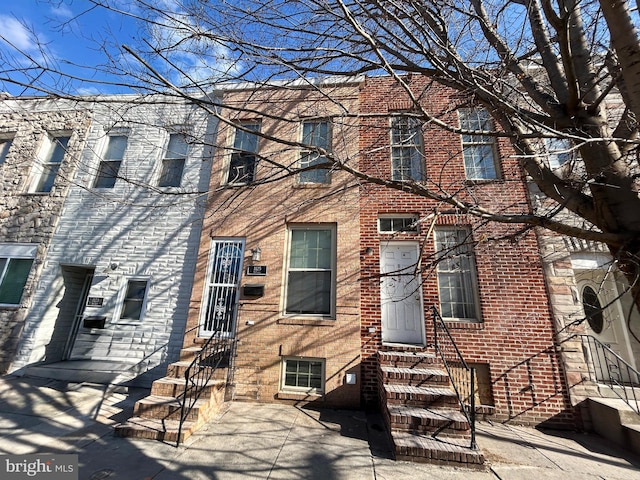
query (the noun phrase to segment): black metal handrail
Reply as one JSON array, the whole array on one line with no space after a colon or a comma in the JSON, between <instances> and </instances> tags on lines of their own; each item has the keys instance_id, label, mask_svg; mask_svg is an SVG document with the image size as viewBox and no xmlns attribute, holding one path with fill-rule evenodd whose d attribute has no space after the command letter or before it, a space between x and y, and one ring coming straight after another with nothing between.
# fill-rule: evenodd
<instances>
[{"instance_id":1,"label":"black metal handrail","mask_svg":"<svg viewBox=\"0 0 640 480\"><path fill-rule=\"evenodd\" d=\"M469 423L471 436L470 441L470 448L477 449L475 423L475 368L469 366L464 359L440 314L435 306L433 306L434 347L442 360L460 404L461 411Z\"/></svg>"},{"instance_id":2,"label":"black metal handrail","mask_svg":"<svg viewBox=\"0 0 640 480\"><path fill-rule=\"evenodd\" d=\"M607 345L591 335L583 334L574 334L560 343L564 343L576 337L580 338L589 369L589 380L608 387L634 411L640 415L640 408L638 394L635 389L640 387L640 372L631 365Z\"/></svg>"},{"instance_id":3,"label":"black metal handrail","mask_svg":"<svg viewBox=\"0 0 640 480\"><path fill-rule=\"evenodd\" d=\"M184 423L198 400L208 385L215 371L224 359L232 355L235 339L213 334L203 345L200 351L196 353L195 357L191 363L187 368L184 375L185 381L184 392L177 398L180 405L180 417L176 445L180 444L181 435Z\"/></svg>"}]
</instances>

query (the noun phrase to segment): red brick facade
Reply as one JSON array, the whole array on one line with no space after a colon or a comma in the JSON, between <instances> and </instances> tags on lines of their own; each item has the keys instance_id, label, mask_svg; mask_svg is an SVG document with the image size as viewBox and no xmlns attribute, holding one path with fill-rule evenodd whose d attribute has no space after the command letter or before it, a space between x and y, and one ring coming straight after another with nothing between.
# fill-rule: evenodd
<instances>
[{"instance_id":1,"label":"red brick facade","mask_svg":"<svg viewBox=\"0 0 640 480\"><path fill-rule=\"evenodd\" d=\"M430 307L439 304L437 275L428 263L433 261L434 239L431 227L450 225L469 227L473 233L478 295L481 314L479 322L451 321L446 324L468 362L488 367L496 420L535 423L548 422L567 425L573 422L567 395L563 371L554 347L554 334L537 242L533 232L515 235L518 227L483 222L477 218L461 214L442 202L376 185L364 184L361 188L360 206L361 256L361 326L363 385L363 401L372 406L377 399L376 352L383 347L381 338L380 247L390 240L412 242L420 247L422 264L422 290L426 327L426 343L431 346L433 339ZM439 193L457 192L464 201L472 202L494 211L521 213L529 210L526 185L507 139L497 139L500 180L473 183L466 181L461 149L461 137L432 123L423 126L426 186ZM363 172L382 178L391 178L390 130L388 114L415 111L401 87L389 77L368 78L361 87L360 167ZM426 111L449 125L458 126L457 109L461 104L455 93L422 77L413 76L406 79ZM424 218L433 213L421 226L418 233L378 234L378 219L381 214L412 214Z\"/></svg>"}]
</instances>

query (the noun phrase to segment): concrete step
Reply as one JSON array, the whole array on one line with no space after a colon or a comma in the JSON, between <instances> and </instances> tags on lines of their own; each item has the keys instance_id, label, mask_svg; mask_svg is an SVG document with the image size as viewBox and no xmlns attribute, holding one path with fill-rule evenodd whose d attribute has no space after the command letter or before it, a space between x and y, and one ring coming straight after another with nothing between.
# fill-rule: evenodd
<instances>
[{"instance_id":1,"label":"concrete step","mask_svg":"<svg viewBox=\"0 0 640 480\"><path fill-rule=\"evenodd\" d=\"M175 442L178 440L179 424L178 420L168 420L152 419L140 417L133 417L125 422L115 426L115 435L119 437L138 438L156 440L167 442ZM191 435L195 429L196 422L184 422L180 436L180 444Z\"/></svg>"},{"instance_id":2,"label":"concrete step","mask_svg":"<svg viewBox=\"0 0 640 480\"><path fill-rule=\"evenodd\" d=\"M436 438L408 433L409 432L392 432L392 438L396 459L427 463L455 465L470 467L482 468L484 461L484 456L480 450L469 448L469 440L463 439L440 436Z\"/></svg>"},{"instance_id":3,"label":"concrete step","mask_svg":"<svg viewBox=\"0 0 640 480\"><path fill-rule=\"evenodd\" d=\"M184 378L164 377L154 381L151 390L150 395L158 396L177 397L183 395L186 381ZM213 378L204 384L202 396L211 396L212 390L225 388L226 384L225 380L215 379ZM197 379L193 381L199 386L201 386L205 383L203 379Z\"/></svg>"},{"instance_id":4,"label":"concrete step","mask_svg":"<svg viewBox=\"0 0 640 480\"><path fill-rule=\"evenodd\" d=\"M383 384L387 404L400 404L410 406L415 406L424 408L431 407L456 407L459 403L456 394L452 389L444 387L422 387L403 385Z\"/></svg>"},{"instance_id":5,"label":"concrete step","mask_svg":"<svg viewBox=\"0 0 640 480\"><path fill-rule=\"evenodd\" d=\"M430 365L439 364L440 361L435 354L426 352L402 351L378 351L379 365L384 366L414 368L426 368Z\"/></svg>"},{"instance_id":6,"label":"concrete step","mask_svg":"<svg viewBox=\"0 0 640 480\"><path fill-rule=\"evenodd\" d=\"M448 374L445 370L438 368L421 368L417 367L413 368L403 367L381 366L380 369L382 374L383 382L387 384L402 384L418 386L422 386L428 384L449 385L450 381Z\"/></svg>"},{"instance_id":7,"label":"concrete step","mask_svg":"<svg viewBox=\"0 0 640 480\"><path fill-rule=\"evenodd\" d=\"M429 434L438 431L446 435L450 435L458 437L470 437L470 426L464 414L457 410L449 408L423 408L400 405L389 405L387 411L389 418L389 424L392 430L403 431L422 434Z\"/></svg>"},{"instance_id":8,"label":"concrete step","mask_svg":"<svg viewBox=\"0 0 640 480\"><path fill-rule=\"evenodd\" d=\"M122 384L127 383L134 379L143 372L139 371L141 367L135 364L123 362L109 361L69 360L68 361L58 362L47 364L41 364L26 366L18 374L30 377L46 378L76 383L117 384Z\"/></svg>"},{"instance_id":9,"label":"concrete step","mask_svg":"<svg viewBox=\"0 0 640 480\"><path fill-rule=\"evenodd\" d=\"M594 430L603 437L634 453L640 451L640 416L628 405L622 399L602 398L590 398L588 400L588 406Z\"/></svg>"}]
</instances>

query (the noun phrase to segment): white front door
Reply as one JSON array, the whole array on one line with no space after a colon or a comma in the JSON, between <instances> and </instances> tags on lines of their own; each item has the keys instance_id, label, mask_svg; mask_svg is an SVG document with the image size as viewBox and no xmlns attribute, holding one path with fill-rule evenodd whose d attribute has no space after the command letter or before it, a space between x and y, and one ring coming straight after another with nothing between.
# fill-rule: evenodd
<instances>
[{"instance_id":1,"label":"white front door","mask_svg":"<svg viewBox=\"0 0 640 480\"><path fill-rule=\"evenodd\" d=\"M418 256L419 252L417 243L402 242L404 243L389 243L381 246L380 255L381 287L382 337L383 343L397 343L419 345L425 345L425 330L423 309L421 277L418 270Z\"/></svg>"},{"instance_id":2,"label":"white front door","mask_svg":"<svg viewBox=\"0 0 640 480\"><path fill-rule=\"evenodd\" d=\"M244 252L244 241L236 239L228 240L222 240L214 239L211 246L205 293L199 332L200 337L218 336L223 337L233 337L235 333L235 324L237 313L238 297L242 271Z\"/></svg>"},{"instance_id":3,"label":"white front door","mask_svg":"<svg viewBox=\"0 0 640 480\"><path fill-rule=\"evenodd\" d=\"M613 274L608 274L603 270L591 270L582 272L576 275L578 283L579 297L587 320L586 327L587 333L606 345L631 366L635 367L624 323L624 314L620 300L620 294ZM614 357L601 351L597 352L591 351L594 371L598 380L626 381L626 370L620 371L618 363Z\"/></svg>"}]
</instances>

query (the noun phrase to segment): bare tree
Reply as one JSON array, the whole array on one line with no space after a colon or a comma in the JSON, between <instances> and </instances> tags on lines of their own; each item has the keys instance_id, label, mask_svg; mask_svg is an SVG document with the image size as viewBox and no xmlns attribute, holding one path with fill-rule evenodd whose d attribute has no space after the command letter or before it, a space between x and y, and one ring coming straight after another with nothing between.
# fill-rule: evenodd
<instances>
[{"instance_id":1,"label":"bare tree","mask_svg":"<svg viewBox=\"0 0 640 480\"><path fill-rule=\"evenodd\" d=\"M636 28L639 19L636 8L627 1L565 0L463 1L453 0L337 0L149 1L91 0L92 8L137 19L145 32L128 45L102 43L103 61L91 67L113 75L110 82L150 92L163 92L192 100L215 113L214 105L203 98L220 81L266 82L276 80L304 83L319 76L350 77L360 74L384 74L393 76L412 102L412 114L421 121L458 134L480 134L508 137L514 148L520 163L546 199L542 208L526 211L494 211L456 191L445 190L439 184L382 178L360 170L350 160L321 151L331 167L346 170L362 181L379 184L431 198L485 220L521 225L523 229L540 226L558 233L605 243L629 280L637 305L640 301L640 209L637 154L640 105L640 44ZM499 126L496 132L462 128L422 101L425 91L416 88L406 75L423 75L460 93L461 105L484 105ZM4 70L0 80L59 95L71 77L61 67L46 62L34 53L25 52L30 64L20 57L19 68ZM559 168L548 161L553 151L571 159ZM282 166L281 170L293 175L292 166ZM4 63L17 65L15 56ZM305 147L288 140L287 146ZM268 139L279 141L276 133Z\"/></svg>"}]
</instances>

